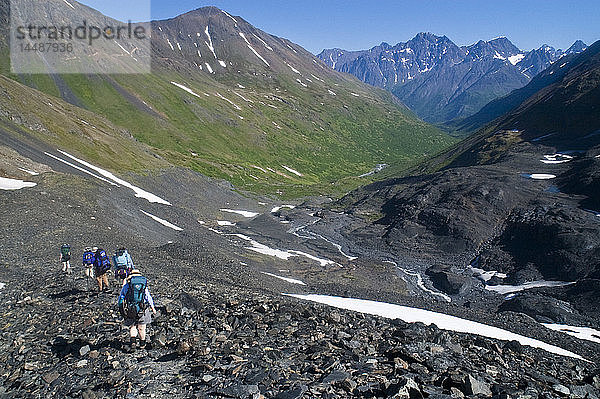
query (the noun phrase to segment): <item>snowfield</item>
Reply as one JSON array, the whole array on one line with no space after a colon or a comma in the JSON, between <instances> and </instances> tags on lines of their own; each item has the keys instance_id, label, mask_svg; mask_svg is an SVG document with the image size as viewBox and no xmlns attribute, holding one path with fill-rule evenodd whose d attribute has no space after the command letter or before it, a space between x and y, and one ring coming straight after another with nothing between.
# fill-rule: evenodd
<instances>
[{"instance_id":1,"label":"snowfield","mask_svg":"<svg viewBox=\"0 0 600 399\"><path fill-rule=\"evenodd\" d=\"M181 84L177 83L173 81L171 81L171 85L172 84L178 87L195 96L199 98L200 98L200 96L188 87Z\"/></svg>"},{"instance_id":2,"label":"snowfield","mask_svg":"<svg viewBox=\"0 0 600 399\"><path fill-rule=\"evenodd\" d=\"M149 213L144 211L140 209L141 212L147 216L151 217L153 219L159 223L174 230L179 231L183 231L183 229L167 221Z\"/></svg>"},{"instance_id":3,"label":"snowfield","mask_svg":"<svg viewBox=\"0 0 600 399\"><path fill-rule=\"evenodd\" d=\"M587 327L581 327L565 325L557 324L541 323L546 327L553 330L562 332L583 340L586 340L598 343L600 343L600 331Z\"/></svg>"},{"instance_id":4,"label":"snowfield","mask_svg":"<svg viewBox=\"0 0 600 399\"><path fill-rule=\"evenodd\" d=\"M261 272L262 274L276 278L294 284L305 286L306 284L303 282L299 280L290 278L284 277L274 274L267 272Z\"/></svg>"},{"instance_id":5,"label":"snowfield","mask_svg":"<svg viewBox=\"0 0 600 399\"><path fill-rule=\"evenodd\" d=\"M64 155L81 164L120 185L129 188L134 191L136 197L146 199L148 202L161 204L171 206L169 202L153 194L143 190L117 177L111 173L93 165L85 161L79 159L61 150L56 150Z\"/></svg>"},{"instance_id":6,"label":"snowfield","mask_svg":"<svg viewBox=\"0 0 600 399\"><path fill-rule=\"evenodd\" d=\"M545 174L536 173L532 174L522 174L521 176L529 179L540 180L547 180L556 178L556 175L550 174Z\"/></svg>"},{"instance_id":7,"label":"snowfield","mask_svg":"<svg viewBox=\"0 0 600 399\"><path fill-rule=\"evenodd\" d=\"M18 190L24 188L33 187L37 185L36 183L31 182L27 182L20 180L6 178L0 177L0 190Z\"/></svg>"},{"instance_id":8,"label":"snowfield","mask_svg":"<svg viewBox=\"0 0 600 399\"><path fill-rule=\"evenodd\" d=\"M485 287L487 290L496 292L500 294L507 294L521 291L533 288L550 287L558 287L575 284L575 282L549 281L539 280L541 281L528 282L521 285L514 286L512 285L501 285L491 286L489 285Z\"/></svg>"},{"instance_id":9,"label":"snowfield","mask_svg":"<svg viewBox=\"0 0 600 399\"><path fill-rule=\"evenodd\" d=\"M351 298L312 294L292 294L284 293L283 295L328 305L334 307L382 317L392 319L400 319L408 323L421 322L427 324L434 324L439 328L457 332L473 334L495 339L511 341L515 340L524 345L542 349L560 355L585 360L580 356L574 353L553 345L492 326L444 314L422 309L381 302Z\"/></svg>"},{"instance_id":10,"label":"snowfield","mask_svg":"<svg viewBox=\"0 0 600 399\"><path fill-rule=\"evenodd\" d=\"M238 214L243 216L247 218L251 218L256 216L260 214L256 212L254 212L241 210L221 209L219 210L222 212L224 212Z\"/></svg>"},{"instance_id":11,"label":"snowfield","mask_svg":"<svg viewBox=\"0 0 600 399\"><path fill-rule=\"evenodd\" d=\"M332 261L327 259L319 258L304 252L293 250L283 250L272 248L260 243L245 235L241 234L231 234L231 236L237 237L248 242L253 246L249 247L244 247L251 251L274 257L285 260L289 260L291 257L302 256L307 258L313 260L317 261L321 266L325 266L336 263Z\"/></svg>"}]
</instances>

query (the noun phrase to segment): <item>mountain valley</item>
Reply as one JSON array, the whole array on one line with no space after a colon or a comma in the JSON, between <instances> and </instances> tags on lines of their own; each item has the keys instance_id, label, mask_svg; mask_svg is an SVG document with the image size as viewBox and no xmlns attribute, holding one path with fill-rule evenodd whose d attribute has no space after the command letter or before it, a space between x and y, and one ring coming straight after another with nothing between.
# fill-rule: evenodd
<instances>
[{"instance_id":1,"label":"mountain valley","mask_svg":"<svg viewBox=\"0 0 600 399\"><path fill-rule=\"evenodd\" d=\"M446 38L421 33L409 43L378 46L377 51L316 57L289 40L271 35L216 7L204 7L168 20L152 21L152 74L11 74L5 34L0 35L0 299L0 398L70 397L97 398L418 398L600 398L600 112L600 41L589 45L577 42L566 53L544 48L523 53L504 37L461 49ZM93 279L85 277L79 258L85 247L126 248L146 278L159 311L149 328L150 346L131 352L126 346L127 331L115 305L121 282L111 277L109 291L99 293ZM426 108L445 121L470 114L470 118L453 121L455 130L475 132L461 142L420 119L391 94L337 70L392 52L408 57L420 42L431 54L430 64L419 64L420 52L404 75L406 98L428 97ZM430 89L449 79L441 70L453 64L462 72L486 64L450 110ZM48 0L57 16L74 12L98 23L109 17L71 0ZM130 42L103 44L98 51L128 67L136 54ZM71 244L73 274L60 273L58 254L62 243ZM0 18L7 21L7 1L0 0ZM370 83L385 87L392 70L382 69L385 80ZM483 93L497 83L498 91Z\"/></svg>"}]
</instances>

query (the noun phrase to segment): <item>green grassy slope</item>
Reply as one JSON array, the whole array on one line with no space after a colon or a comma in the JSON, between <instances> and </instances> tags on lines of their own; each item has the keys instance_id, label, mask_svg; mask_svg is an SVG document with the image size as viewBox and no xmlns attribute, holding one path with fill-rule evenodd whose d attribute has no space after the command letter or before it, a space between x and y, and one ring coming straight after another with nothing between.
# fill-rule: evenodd
<instances>
[{"instance_id":1,"label":"green grassy slope","mask_svg":"<svg viewBox=\"0 0 600 399\"><path fill-rule=\"evenodd\" d=\"M384 91L370 87L347 75L332 71L300 47L257 30L237 16L239 26L215 9L208 9L182 19L175 21L159 21L165 32L185 29L187 23L194 32L210 24L216 44L218 36L232 39L216 46L218 54L228 62L227 68L221 68L213 61L214 74L199 68L191 53L173 51L155 35L153 73L148 75L62 75L53 78L48 75L13 75L8 72L7 52L1 54L1 74L52 96L60 96L109 121L116 130L126 129L136 140L147 145L172 165L189 167L206 175L226 179L241 188L260 193L283 193L287 196L321 193L336 196L369 180L355 178L382 162L401 169L450 145L454 140L437 129L421 121ZM261 35L271 46L272 50L259 50L270 63L268 68L248 50L234 29L246 32L247 37ZM123 171L157 166L152 162L137 160L119 165L106 165L100 148L96 148L99 163ZM206 61L213 57L204 45L201 60ZM175 82L192 90L195 95L171 83ZM302 177L290 172L285 166L300 172ZM66 149L77 144L64 141ZM48 126L60 125L47 119ZM260 43L253 38L252 44L257 48ZM179 39L180 35L170 38L173 43ZM80 146L77 150L91 152Z\"/></svg>"}]
</instances>

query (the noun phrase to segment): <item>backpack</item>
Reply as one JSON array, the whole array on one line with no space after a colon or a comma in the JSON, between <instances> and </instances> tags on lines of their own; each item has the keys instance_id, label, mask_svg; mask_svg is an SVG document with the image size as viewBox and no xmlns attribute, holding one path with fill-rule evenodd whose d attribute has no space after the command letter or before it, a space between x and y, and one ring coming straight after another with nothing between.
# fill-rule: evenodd
<instances>
[{"instance_id":1,"label":"backpack","mask_svg":"<svg viewBox=\"0 0 600 399\"><path fill-rule=\"evenodd\" d=\"M94 264L95 258L94 253L91 251L85 251L83 255L83 265L88 266L90 266Z\"/></svg>"},{"instance_id":2,"label":"backpack","mask_svg":"<svg viewBox=\"0 0 600 399\"><path fill-rule=\"evenodd\" d=\"M117 269L127 269L129 270L133 269L133 263L129 254L127 250L123 248L117 250L115 254L113 256L113 262L114 264Z\"/></svg>"},{"instance_id":3,"label":"backpack","mask_svg":"<svg viewBox=\"0 0 600 399\"><path fill-rule=\"evenodd\" d=\"M135 275L128 281L128 290L125 297L126 309L125 313L128 318L137 319L141 316L146 309L147 305L144 299L147 284L147 280L144 276Z\"/></svg>"},{"instance_id":4,"label":"backpack","mask_svg":"<svg viewBox=\"0 0 600 399\"><path fill-rule=\"evenodd\" d=\"M61 257L64 262L65 260L65 262L70 260L70 245L66 244L63 244L61 247Z\"/></svg>"},{"instance_id":5,"label":"backpack","mask_svg":"<svg viewBox=\"0 0 600 399\"><path fill-rule=\"evenodd\" d=\"M111 269L111 265L110 260L107 255L105 251L101 248L99 248L96 253L95 256L95 264L97 272L96 275L101 275L105 273L109 270Z\"/></svg>"}]
</instances>

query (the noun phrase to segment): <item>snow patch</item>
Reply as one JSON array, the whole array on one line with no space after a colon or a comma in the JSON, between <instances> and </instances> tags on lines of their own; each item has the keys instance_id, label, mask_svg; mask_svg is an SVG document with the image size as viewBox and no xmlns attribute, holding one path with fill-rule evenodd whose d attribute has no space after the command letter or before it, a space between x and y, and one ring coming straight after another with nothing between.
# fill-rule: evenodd
<instances>
[{"instance_id":1,"label":"snow patch","mask_svg":"<svg viewBox=\"0 0 600 399\"><path fill-rule=\"evenodd\" d=\"M541 324L552 330L559 331L570 335L580 339L600 343L600 331L587 327L581 327L565 325L557 324L543 323Z\"/></svg>"},{"instance_id":2,"label":"snow patch","mask_svg":"<svg viewBox=\"0 0 600 399\"><path fill-rule=\"evenodd\" d=\"M296 207L293 205L282 205L280 206L276 206L272 208L271 213L276 213L283 208L293 209Z\"/></svg>"},{"instance_id":3,"label":"snow patch","mask_svg":"<svg viewBox=\"0 0 600 399\"><path fill-rule=\"evenodd\" d=\"M477 278L484 282L487 282L494 277L497 277L503 279L507 278L508 276L507 274L496 271L489 271L471 266L470 267L470 268Z\"/></svg>"},{"instance_id":4,"label":"snow patch","mask_svg":"<svg viewBox=\"0 0 600 399\"><path fill-rule=\"evenodd\" d=\"M220 93L216 92L215 94L220 98L226 101L232 105L237 110L241 110L241 108L230 100L222 96Z\"/></svg>"},{"instance_id":5,"label":"snow patch","mask_svg":"<svg viewBox=\"0 0 600 399\"><path fill-rule=\"evenodd\" d=\"M525 54L521 54L523 53L519 54L508 57L508 61L513 65L515 65L521 61L522 61L525 56Z\"/></svg>"},{"instance_id":6,"label":"snow patch","mask_svg":"<svg viewBox=\"0 0 600 399\"><path fill-rule=\"evenodd\" d=\"M220 11L225 14L225 15L231 19L237 24L237 20L229 14L223 10Z\"/></svg>"},{"instance_id":7,"label":"snow patch","mask_svg":"<svg viewBox=\"0 0 600 399\"><path fill-rule=\"evenodd\" d=\"M360 95L352 92L350 93L352 96L359 97L360 97Z\"/></svg>"},{"instance_id":8,"label":"snow patch","mask_svg":"<svg viewBox=\"0 0 600 399\"><path fill-rule=\"evenodd\" d=\"M64 2L65 3L70 7L73 9L75 9L75 7L70 3L66 0L63 0Z\"/></svg>"},{"instance_id":9,"label":"snow patch","mask_svg":"<svg viewBox=\"0 0 600 399\"><path fill-rule=\"evenodd\" d=\"M538 281L528 282L521 285L505 285L485 286L486 289L503 295L515 292L518 292L533 288L552 287L560 287L575 284L575 282L549 281L540 280Z\"/></svg>"},{"instance_id":10,"label":"snow patch","mask_svg":"<svg viewBox=\"0 0 600 399\"><path fill-rule=\"evenodd\" d=\"M44 153L44 154L67 165L72 167L85 173L100 180L110 184L111 185L115 186L119 186L113 182L108 180L80 167L60 158L52 154L45 152Z\"/></svg>"},{"instance_id":11,"label":"snow patch","mask_svg":"<svg viewBox=\"0 0 600 399\"><path fill-rule=\"evenodd\" d=\"M276 278L290 283L295 284L306 286L307 285L303 282L299 280L290 278L284 277L271 273L265 272L261 272L262 274Z\"/></svg>"},{"instance_id":12,"label":"snow patch","mask_svg":"<svg viewBox=\"0 0 600 399\"><path fill-rule=\"evenodd\" d=\"M179 50L182 51L181 44L180 46L179 42L176 42L176 44Z\"/></svg>"},{"instance_id":13,"label":"snow patch","mask_svg":"<svg viewBox=\"0 0 600 399\"><path fill-rule=\"evenodd\" d=\"M311 76L319 81L323 83L325 82L324 80L311 73Z\"/></svg>"},{"instance_id":14,"label":"snow patch","mask_svg":"<svg viewBox=\"0 0 600 399\"><path fill-rule=\"evenodd\" d=\"M251 103L253 103L253 101L249 99L248 99L244 96L234 91L233 92L234 94L241 98L245 101Z\"/></svg>"},{"instance_id":15,"label":"snow patch","mask_svg":"<svg viewBox=\"0 0 600 399\"><path fill-rule=\"evenodd\" d=\"M178 87L195 96L199 98L200 98L200 95L199 95L189 88L188 87L181 84L177 83L173 81L171 81L171 85L172 84Z\"/></svg>"},{"instance_id":16,"label":"snow patch","mask_svg":"<svg viewBox=\"0 0 600 399\"><path fill-rule=\"evenodd\" d=\"M564 154L556 154L552 155L544 155L544 159L540 161L546 164L559 164L569 162L573 159L573 156L568 155Z\"/></svg>"},{"instance_id":17,"label":"snow patch","mask_svg":"<svg viewBox=\"0 0 600 399\"><path fill-rule=\"evenodd\" d=\"M239 32L239 35L243 38L247 45L250 50L261 60L269 67L270 67L270 64L253 48L249 42L244 34L245 33Z\"/></svg>"},{"instance_id":18,"label":"snow patch","mask_svg":"<svg viewBox=\"0 0 600 399\"><path fill-rule=\"evenodd\" d=\"M337 94L330 89L328 89L328 93L331 95L336 96Z\"/></svg>"},{"instance_id":19,"label":"snow patch","mask_svg":"<svg viewBox=\"0 0 600 399\"><path fill-rule=\"evenodd\" d=\"M330 264L335 264L335 262L325 259L319 258L315 256L308 254L304 252L293 250L282 250L269 247L256 241L249 237L242 234L234 234L232 235L249 242L253 247L245 247L246 249L269 256L270 256L285 260L289 260L291 257L302 256L306 257L312 260L319 262L321 266L326 266Z\"/></svg>"},{"instance_id":20,"label":"snow patch","mask_svg":"<svg viewBox=\"0 0 600 399\"><path fill-rule=\"evenodd\" d=\"M283 165L282 166L283 168L292 173L300 177L301 177L304 175L299 172L287 166Z\"/></svg>"},{"instance_id":21,"label":"snow patch","mask_svg":"<svg viewBox=\"0 0 600 399\"><path fill-rule=\"evenodd\" d=\"M167 39L166 38L167 42L172 50L174 51L174 48L172 44L168 38Z\"/></svg>"},{"instance_id":22,"label":"snow patch","mask_svg":"<svg viewBox=\"0 0 600 399\"><path fill-rule=\"evenodd\" d=\"M217 221L217 224L220 226L234 226L237 224L227 221Z\"/></svg>"},{"instance_id":23,"label":"snow patch","mask_svg":"<svg viewBox=\"0 0 600 399\"><path fill-rule=\"evenodd\" d=\"M226 68L227 65L226 64L224 61L218 60L218 63L224 68Z\"/></svg>"},{"instance_id":24,"label":"snow patch","mask_svg":"<svg viewBox=\"0 0 600 399\"><path fill-rule=\"evenodd\" d=\"M29 174L33 176L35 176L39 175L39 173L34 171L32 171L19 167L18 169Z\"/></svg>"},{"instance_id":25,"label":"snow patch","mask_svg":"<svg viewBox=\"0 0 600 399\"><path fill-rule=\"evenodd\" d=\"M297 77L296 81L304 87L308 87L308 85L304 83L299 79Z\"/></svg>"},{"instance_id":26,"label":"snow patch","mask_svg":"<svg viewBox=\"0 0 600 399\"><path fill-rule=\"evenodd\" d=\"M262 39L254 33L252 33L254 37L260 41L268 50L273 51L273 49Z\"/></svg>"},{"instance_id":27,"label":"snow patch","mask_svg":"<svg viewBox=\"0 0 600 399\"><path fill-rule=\"evenodd\" d=\"M139 188L117 177L113 174L109 172L91 164L85 161L79 159L61 150L56 150L66 156L79 163L122 186L129 188L134 191L136 197L145 199L151 203L157 203L166 205L170 206L172 204L167 201L153 194Z\"/></svg>"},{"instance_id":28,"label":"snow patch","mask_svg":"<svg viewBox=\"0 0 600 399\"><path fill-rule=\"evenodd\" d=\"M219 210L222 212L224 212L238 214L243 216L247 218L251 218L256 216L260 214L256 212L254 212L241 210L221 209Z\"/></svg>"},{"instance_id":29,"label":"snow patch","mask_svg":"<svg viewBox=\"0 0 600 399\"><path fill-rule=\"evenodd\" d=\"M556 178L556 175L550 174L545 174L536 173L532 174L521 174L521 176L529 179L540 180L547 180Z\"/></svg>"},{"instance_id":30,"label":"snow patch","mask_svg":"<svg viewBox=\"0 0 600 399\"><path fill-rule=\"evenodd\" d=\"M0 289L4 289L6 285L5 283L1 283L0 281Z\"/></svg>"},{"instance_id":31,"label":"snow patch","mask_svg":"<svg viewBox=\"0 0 600 399\"><path fill-rule=\"evenodd\" d=\"M17 190L25 188L32 187L36 186L38 184L31 182L26 182L22 180L12 179L8 178L0 177L0 190Z\"/></svg>"},{"instance_id":32,"label":"snow patch","mask_svg":"<svg viewBox=\"0 0 600 399\"><path fill-rule=\"evenodd\" d=\"M204 41L206 45L212 53L216 61L217 59L217 58L212 41L209 31L209 26L206 26L205 33L208 38L209 42Z\"/></svg>"},{"instance_id":33,"label":"snow patch","mask_svg":"<svg viewBox=\"0 0 600 399\"><path fill-rule=\"evenodd\" d=\"M288 63L286 63L294 73L301 74L298 70Z\"/></svg>"},{"instance_id":34,"label":"snow patch","mask_svg":"<svg viewBox=\"0 0 600 399\"><path fill-rule=\"evenodd\" d=\"M141 212L147 216L151 217L152 219L161 224L174 230L179 231L183 231L183 229L167 221L149 213L144 211L140 209Z\"/></svg>"},{"instance_id":35,"label":"snow patch","mask_svg":"<svg viewBox=\"0 0 600 399\"><path fill-rule=\"evenodd\" d=\"M444 314L422 309L381 302L367 300L312 294L305 295L301 294L284 294L283 295L328 305L334 307L379 316L390 319L400 319L408 323L421 322L427 324L435 323L438 328L457 332L474 334L494 339L511 341L516 340L522 344L541 349L560 355L584 360L581 356L556 346L492 326Z\"/></svg>"},{"instance_id":36,"label":"snow patch","mask_svg":"<svg viewBox=\"0 0 600 399\"><path fill-rule=\"evenodd\" d=\"M205 65L210 74L214 73L214 72L211 66L206 61Z\"/></svg>"}]
</instances>

